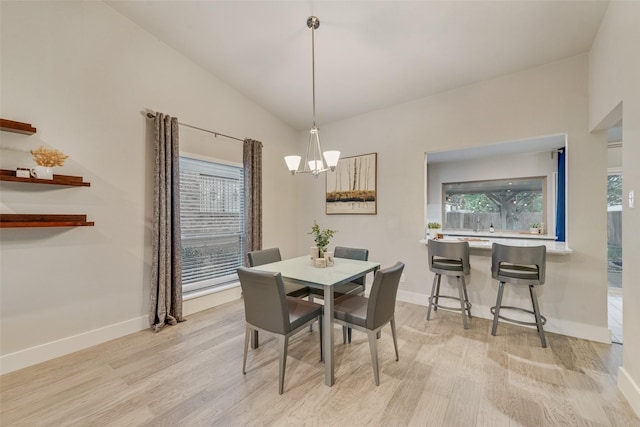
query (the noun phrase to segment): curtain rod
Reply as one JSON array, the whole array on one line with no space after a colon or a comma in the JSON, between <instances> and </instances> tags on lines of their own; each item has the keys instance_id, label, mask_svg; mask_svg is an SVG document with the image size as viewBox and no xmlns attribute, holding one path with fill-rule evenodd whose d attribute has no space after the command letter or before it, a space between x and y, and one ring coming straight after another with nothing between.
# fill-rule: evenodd
<instances>
[{"instance_id":1,"label":"curtain rod","mask_svg":"<svg viewBox=\"0 0 640 427\"><path fill-rule=\"evenodd\" d=\"M183 123L179 122L178 123L179 125L202 131L213 134L216 137L220 136L235 140L242 142L244 142L244 139L242 139L227 135L202 128ZM155 118L155 115L149 112L146 114L147 118L151 119Z\"/></svg>"}]
</instances>

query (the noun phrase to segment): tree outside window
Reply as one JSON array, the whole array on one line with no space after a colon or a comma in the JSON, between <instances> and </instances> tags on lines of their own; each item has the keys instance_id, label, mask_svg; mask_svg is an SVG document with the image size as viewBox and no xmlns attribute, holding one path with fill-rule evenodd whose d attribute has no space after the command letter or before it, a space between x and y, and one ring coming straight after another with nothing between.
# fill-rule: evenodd
<instances>
[{"instance_id":1,"label":"tree outside window","mask_svg":"<svg viewBox=\"0 0 640 427\"><path fill-rule=\"evenodd\" d=\"M524 231L529 229L531 224L543 224L545 217L545 198L546 178L542 177L533 178L518 178L503 180L493 180L443 184L444 206L443 218L445 228L451 230L470 230L477 231L488 230L491 225L498 231Z\"/></svg>"}]
</instances>

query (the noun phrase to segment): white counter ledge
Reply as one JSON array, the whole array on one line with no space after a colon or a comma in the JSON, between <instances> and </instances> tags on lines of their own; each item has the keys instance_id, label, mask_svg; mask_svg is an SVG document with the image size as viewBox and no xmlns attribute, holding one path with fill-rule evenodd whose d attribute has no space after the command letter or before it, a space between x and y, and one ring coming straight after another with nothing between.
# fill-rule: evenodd
<instances>
[{"instance_id":1,"label":"white counter ledge","mask_svg":"<svg viewBox=\"0 0 640 427\"><path fill-rule=\"evenodd\" d=\"M552 240L554 241L558 238L554 235L544 234L533 234L525 232L494 232L492 233L487 230L482 230L477 232L461 230L446 230L441 233L446 237L451 236L480 237L494 239L499 238L512 239L527 240L531 239L536 240Z\"/></svg>"},{"instance_id":2,"label":"white counter ledge","mask_svg":"<svg viewBox=\"0 0 640 427\"><path fill-rule=\"evenodd\" d=\"M505 245L518 246L533 246L546 245L548 254L565 255L570 254L574 251L569 248L565 242L558 242L551 240L545 240L528 238L522 239L494 237L490 238L480 237L461 236L457 237L450 235L442 239L445 241L468 241L470 248L474 249L491 250L493 242ZM423 239L419 241L422 244L428 244L428 239Z\"/></svg>"}]
</instances>

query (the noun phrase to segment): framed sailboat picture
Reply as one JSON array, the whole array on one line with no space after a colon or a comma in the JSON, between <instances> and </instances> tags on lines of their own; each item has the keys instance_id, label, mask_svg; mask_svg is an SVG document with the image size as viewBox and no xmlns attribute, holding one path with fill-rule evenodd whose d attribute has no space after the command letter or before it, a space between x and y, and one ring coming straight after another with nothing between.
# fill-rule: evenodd
<instances>
[{"instance_id":1,"label":"framed sailboat picture","mask_svg":"<svg viewBox=\"0 0 640 427\"><path fill-rule=\"evenodd\" d=\"M326 214L358 214L373 215L377 214L377 152L350 157L341 158L338 162L335 171L326 174Z\"/></svg>"}]
</instances>

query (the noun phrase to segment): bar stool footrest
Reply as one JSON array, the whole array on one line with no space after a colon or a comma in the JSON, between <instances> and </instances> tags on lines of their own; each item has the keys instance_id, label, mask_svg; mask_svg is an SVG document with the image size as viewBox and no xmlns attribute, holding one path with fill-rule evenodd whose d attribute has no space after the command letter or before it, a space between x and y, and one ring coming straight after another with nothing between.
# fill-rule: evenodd
<instances>
[{"instance_id":1,"label":"bar stool footrest","mask_svg":"<svg viewBox=\"0 0 640 427\"><path fill-rule=\"evenodd\" d=\"M439 308L441 309L460 312L462 309L459 307L451 307L442 305L433 301L435 298L439 299L444 298L453 300L460 301L460 298L451 296L441 295L437 296L429 297L429 301L436 310ZM464 301L465 311L470 312L472 305L469 301Z\"/></svg>"},{"instance_id":2,"label":"bar stool footrest","mask_svg":"<svg viewBox=\"0 0 640 427\"><path fill-rule=\"evenodd\" d=\"M498 318L511 322L522 325L538 327L536 322L529 322L518 320L504 316L500 315L499 314ZM531 310L525 309L520 307L508 306L500 306L500 313L504 309L521 311L533 315L535 318L535 312ZM540 315L541 320L541 324L544 326L547 320L544 316ZM489 309L494 316L495 314L495 305Z\"/></svg>"}]
</instances>

